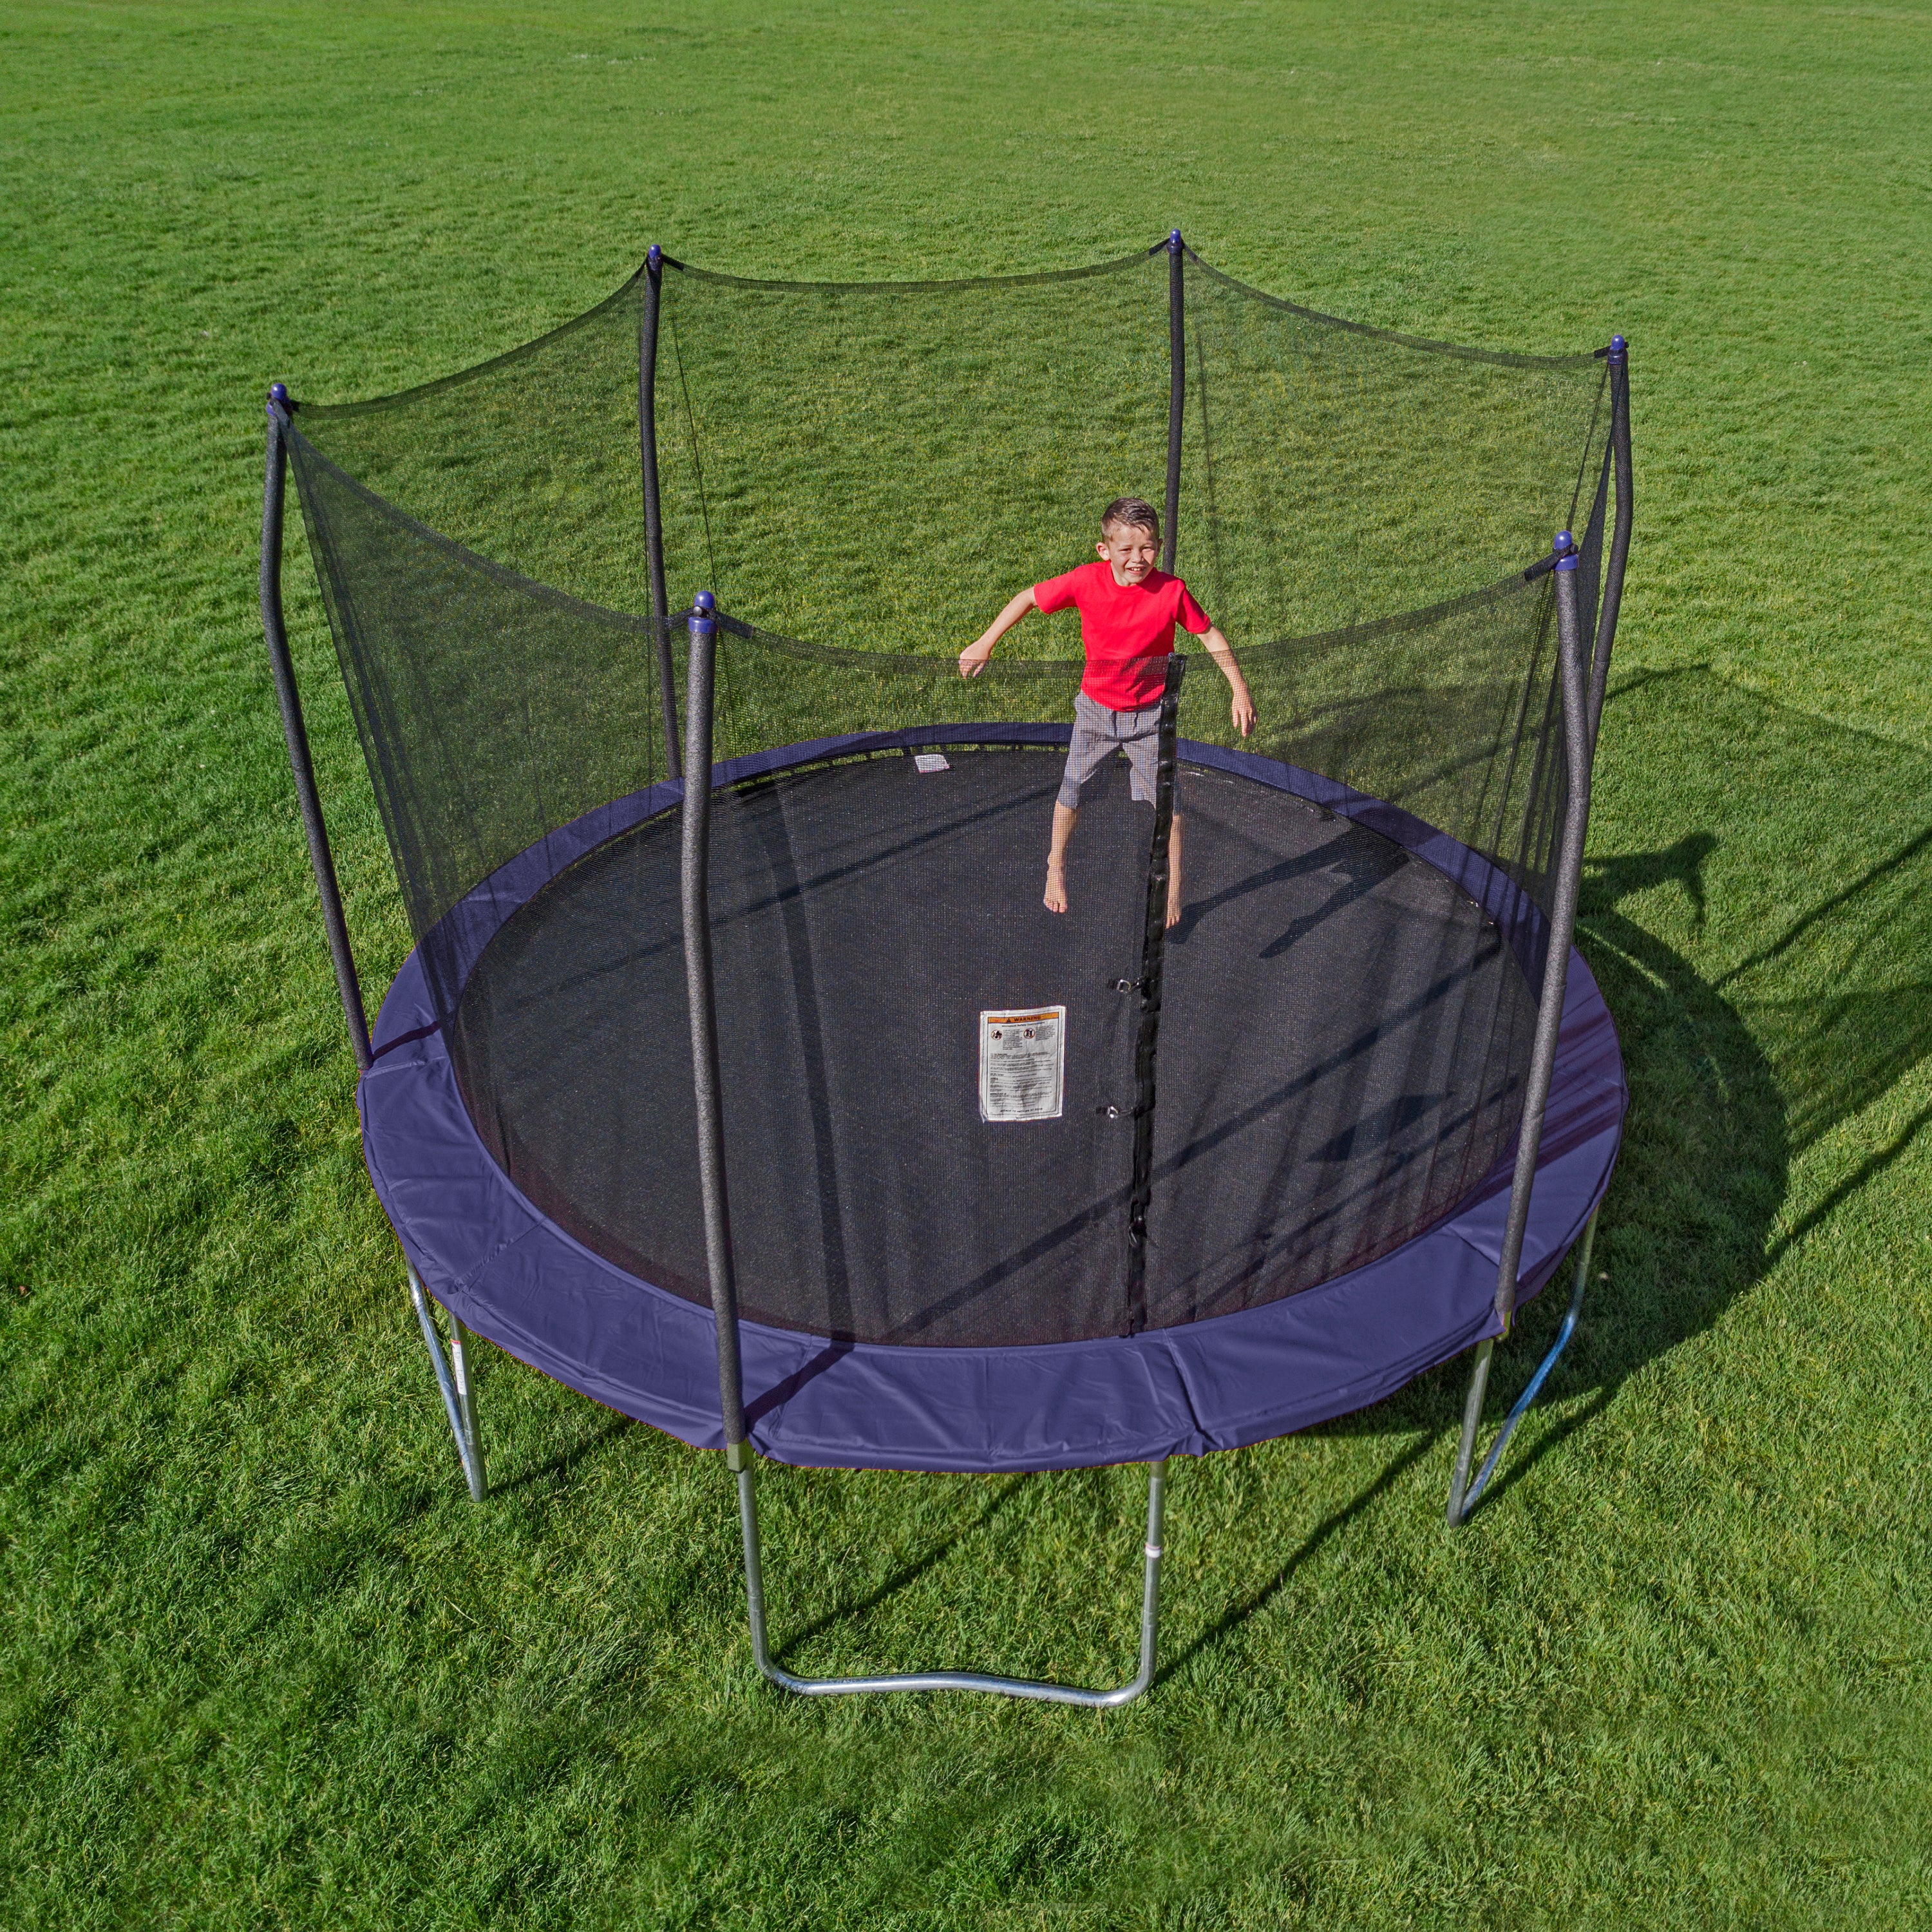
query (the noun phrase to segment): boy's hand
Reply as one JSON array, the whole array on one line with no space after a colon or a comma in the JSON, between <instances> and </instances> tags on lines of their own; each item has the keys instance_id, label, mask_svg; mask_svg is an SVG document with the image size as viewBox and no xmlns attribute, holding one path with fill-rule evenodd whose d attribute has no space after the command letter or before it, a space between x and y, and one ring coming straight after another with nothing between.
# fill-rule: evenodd
<instances>
[{"instance_id":1,"label":"boy's hand","mask_svg":"<svg viewBox=\"0 0 1932 1932\"><path fill-rule=\"evenodd\" d=\"M1243 738L1252 734L1256 720L1256 711L1250 692L1227 640L1217 626L1210 626L1204 634L1205 647L1228 681L1232 694L1232 719Z\"/></svg>"},{"instance_id":2,"label":"boy's hand","mask_svg":"<svg viewBox=\"0 0 1932 1932\"><path fill-rule=\"evenodd\" d=\"M962 678L970 678L978 675L982 671L992 655L993 644L981 639L961 652L959 658L960 674Z\"/></svg>"}]
</instances>

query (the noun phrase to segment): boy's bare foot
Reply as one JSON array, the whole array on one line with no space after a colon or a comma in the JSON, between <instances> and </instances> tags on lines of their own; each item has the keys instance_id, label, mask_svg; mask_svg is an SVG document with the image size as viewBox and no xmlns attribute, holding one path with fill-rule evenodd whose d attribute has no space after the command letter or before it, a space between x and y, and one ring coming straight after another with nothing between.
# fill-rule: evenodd
<instances>
[{"instance_id":1,"label":"boy's bare foot","mask_svg":"<svg viewBox=\"0 0 1932 1932\"><path fill-rule=\"evenodd\" d=\"M1180 922L1183 914L1182 904L1178 897L1171 896L1168 904L1166 920L1166 928L1172 928Z\"/></svg>"},{"instance_id":2,"label":"boy's bare foot","mask_svg":"<svg viewBox=\"0 0 1932 1932\"><path fill-rule=\"evenodd\" d=\"M1068 910L1068 899L1066 889L1064 866L1049 863L1044 896L1044 903L1048 910L1064 915Z\"/></svg>"}]
</instances>

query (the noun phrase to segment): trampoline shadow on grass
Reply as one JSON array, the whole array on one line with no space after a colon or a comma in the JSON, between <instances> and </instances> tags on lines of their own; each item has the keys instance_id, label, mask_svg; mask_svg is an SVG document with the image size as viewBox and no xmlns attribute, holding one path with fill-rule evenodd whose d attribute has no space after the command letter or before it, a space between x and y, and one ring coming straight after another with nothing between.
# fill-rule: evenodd
<instances>
[{"instance_id":1,"label":"trampoline shadow on grass","mask_svg":"<svg viewBox=\"0 0 1932 1932\"><path fill-rule=\"evenodd\" d=\"M1932 823L1892 827L1870 838L1847 878L1821 868L1816 890L1798 892L1744 955L1720 970L1701 970L1657 928L1684 922L1701 936L1715 894L1706 876L1727 845L1774 819L1740 802L1740 834L1696 830L1666 844L1589 860L1579 914L1579 943L1617 1017L1633 1100L1621 1162L1607 1201L1580 1330L1539 1399L1543 1405L1588 1394L1582 1405L1520 1437L1486 1500L1498 1500L1603 1414L1627 1378L1711 1326L1790 1251L1888 1169L1932 1124L1932 1106L1892 1125L1813 1203L1786 1220L1793 1163L1816 1143L1871 1106L1932 1054L1932 982L1897 977L1932 954ZM1698 710L1732 746L1772 736L1778 756L1802 770L1841 772L1875 763L1868 783L1901 796L1923 796L1925 758L1744 691L1694 667L1632 678L1613 697L1635 734L1667 730L1670 717ZM1452 1365L1433 1372L1377 1407L1323 1426L1330 1436L1451 1428L1462 1390ZM1557 1330L1564 1298L1546 1293L1522 1312L1514 1338L1500 1348L1489 1412L1499 1415L1526 1382ZM1773 792L1792 782L1788 766L1765 782ZM1792 983L1829 989L1793 997Z\"/></svg>"}]
</instances>

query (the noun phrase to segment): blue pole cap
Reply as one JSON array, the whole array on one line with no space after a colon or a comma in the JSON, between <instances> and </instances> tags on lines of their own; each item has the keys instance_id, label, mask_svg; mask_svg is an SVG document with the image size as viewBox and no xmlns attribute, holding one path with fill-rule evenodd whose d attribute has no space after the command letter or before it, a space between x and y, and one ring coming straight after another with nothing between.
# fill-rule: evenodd
<instances>
[{"instance_id":1,"label":"blue pole cap","mask_svg":"<svg viewBox=\"0 0 1932 1932\"><path fill-rule=\"evenodd\" d=\"M1171 253L1178 254L1183 248L1182 236L1180 230L1177 227L1171 231L1168 240L1168 248Z\"/></svg>"},{"instance_id":2,"label":"blue pole cap","mask_svg":"<svg viewBox=\"0 0 1932 1932\"><path fill-rule=\"evenodd\" d=\"M647 264L653 270L662 266L662 252L660 244L654 243L650 245L647 253Z\"/></svg>"},{"instance_id":3,"label":"blue pole cap","mask_svg":"<svg viewBox=\"0 0 1932 1932\"><path fill-rule=\"evenodd\" d=\"M276 403L285 404L288 399L288 392L285 384L278 381L271 384L268 393L270 398Z\"/></svg>"},{"instance_id":4,"label":"blue pole cap","mask_svg":"<svg viewBox=\"0 0 1932 1932\"><path fill-rule=\"evenodd\" d=\"M1578 559L1572 533L1567 530L1558 532L1554 539L1553 548L1556 560L1555 568L1559 571L1574 571L1577 568Z\"/></svg>"},{"instance_id":5,"label":"blue pole cap","mask_svg":"<svg viewBox=\"0 0 1932 1932\"><path fill-rule=\"evenodd\" d=\"M708 590L700 590L694 596L693 608L688 622L688 628L692 636L709 635L715 628L715 596Z\"/></svg>"},{"instance_id":6,"label":"blue pole cap","mask_svg":"<svg viewBox=\"0 0 1932 1932\"><path fill-rule=\"evenodd\" d=\"M1609 347L1609 359L1613 362L1621 362L1627 359L1628 347L1626 339L1620 334L1612 335Z\"/></svg>"}]
</instances>

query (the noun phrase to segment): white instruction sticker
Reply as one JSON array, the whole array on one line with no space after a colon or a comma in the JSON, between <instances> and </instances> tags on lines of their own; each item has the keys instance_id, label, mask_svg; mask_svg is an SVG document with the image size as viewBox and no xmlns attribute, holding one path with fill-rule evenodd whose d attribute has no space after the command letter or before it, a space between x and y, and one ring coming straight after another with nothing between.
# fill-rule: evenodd
<instances>
[{"instance_id":1,"label":"white instruction sticker","mask_svg":"<svg viewBox=\"0 0 1932 1932\"><path fill-rule=\"evenodd\" d=\"M917 770L920 773L929 774L950 770L949 760L943 755L936 753L915 754L914 762Z\"/></svg>"},{"instance_id":2,"label":"white instruction sticker","mask_svg":"<svg viewBox=\"0 0 1932 1932\"><path fill-rule=\"evenodd\" d=\"M1042 1009L981 1012L980 1017L980 1096L982 1118L989 1122L1018 1122L1058 1119L1062 1113L1066 1007L1057 1006Z\"/></svg>"}]
</instances>

